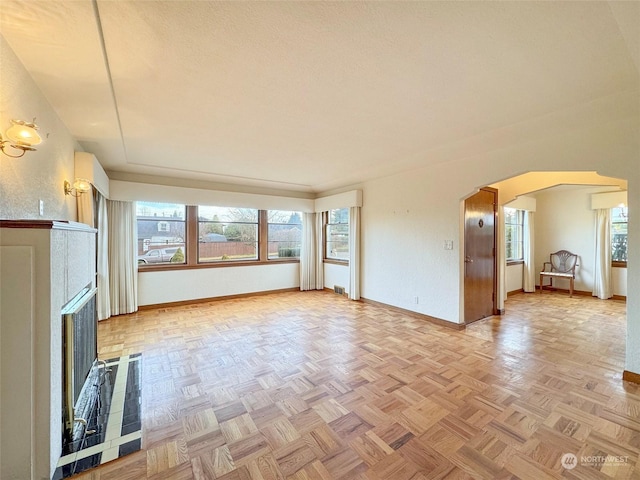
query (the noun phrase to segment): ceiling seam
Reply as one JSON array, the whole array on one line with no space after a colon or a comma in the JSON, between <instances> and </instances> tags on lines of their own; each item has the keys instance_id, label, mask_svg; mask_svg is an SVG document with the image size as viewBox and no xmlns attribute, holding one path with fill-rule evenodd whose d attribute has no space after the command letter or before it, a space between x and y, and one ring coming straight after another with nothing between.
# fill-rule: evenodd
<instances>
[{"instance_id":1,"label":"ceiling seam","mask_svg":"<svg viewBox=\"0 0 640 480\"><path fill-rule=\"evenodd\" d=\"M122 127L113 81L108 57L99 9L97 2L97 0L92 0L92 3L95 16L97 29L103 56L104 63L108 78L108 82L115 111L118 130L124 154L125 160L128 164L128 157Z\"/></svg>"}]
</instances>

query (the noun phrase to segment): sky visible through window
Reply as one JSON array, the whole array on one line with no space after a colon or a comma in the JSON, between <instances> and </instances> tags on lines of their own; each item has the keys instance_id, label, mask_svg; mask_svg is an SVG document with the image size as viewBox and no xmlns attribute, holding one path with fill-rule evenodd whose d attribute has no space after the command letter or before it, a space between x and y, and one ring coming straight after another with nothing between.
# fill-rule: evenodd
<instances>
[{"instance_id":1,"label":"sky visible through window","mask_svg":"<svg viewBox=\"0 0 640 480\"><path fill-rule=\"evenodd\" d=\"M136 214L140 217L161 217L172 218L181 220L185 220L185 206L181 204L137 201L136 204Z\"/></svg>"}]
</instances>

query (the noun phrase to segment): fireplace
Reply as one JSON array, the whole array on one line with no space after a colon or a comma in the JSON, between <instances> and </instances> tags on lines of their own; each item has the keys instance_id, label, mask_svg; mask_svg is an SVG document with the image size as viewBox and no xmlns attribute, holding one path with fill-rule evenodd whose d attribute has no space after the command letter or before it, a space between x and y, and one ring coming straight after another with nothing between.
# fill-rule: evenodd
<instances>
[{"instance_id":1,"label":"fireplace","mask_svg":"<svg viewBox=\"0 0 640 480\"><path fill-rule=\"evenodd\" d=\"M63 344L63 407L63 443L69 443L78 440L85 432L86 422L98 396L99 383L98 379L99 371L97 367L97 327L96 290L89 285L80 291L62 310Z\"/></svg>"},{"instance_id":2,"label":"fireplace","mask_svg":"<svg viewBox=\"0 0 640 480\"><path fill-rule=\"evenodd\" d=\"M80 223L49 220L0 220L0 282L2 286L0 356L2 367L2 393L0 413L0 449L2 453L0 464L0 478L52 478L62 451L63 441L63 396L65 375L64 368L62 311L87 285L96 286L96 230Z\"/></svg>"}]
</instances>

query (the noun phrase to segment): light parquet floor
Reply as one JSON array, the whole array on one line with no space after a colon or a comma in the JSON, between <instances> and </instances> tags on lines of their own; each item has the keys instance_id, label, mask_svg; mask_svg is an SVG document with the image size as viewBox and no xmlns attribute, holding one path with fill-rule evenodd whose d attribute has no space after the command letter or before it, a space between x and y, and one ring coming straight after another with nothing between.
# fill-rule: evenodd
<instances>
[{"instance_id":1,"label":"light parquet floor","mask_svg":"<svg viewBox=\"0 0 640 480\"><path fill-rule=\"evenodd\" d=\"M458 332L380 306L350 301L329 292L291 292L186 306L154 309L99 323L100 358L142 352L143 450L72 478L99 480L155 479L294 480L341 479L574 479L640 479L640 387L620 380L624 367L625 303L555 293L514 295L506 302L507 314L477 322ZM560 462L566 452L578 456L575 468L565 469Z\"/></svg>"}]
</instances>

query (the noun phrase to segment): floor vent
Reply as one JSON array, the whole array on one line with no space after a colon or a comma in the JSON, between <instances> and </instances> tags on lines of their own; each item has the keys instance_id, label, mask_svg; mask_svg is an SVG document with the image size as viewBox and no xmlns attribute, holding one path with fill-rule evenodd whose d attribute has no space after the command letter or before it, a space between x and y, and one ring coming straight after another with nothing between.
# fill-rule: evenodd
<instances>
[{"instance_id":1,"label":"floor vent","mask_svg":"<svg viewBox=\"0 0 640 480\"><path fill-rule=\"evenodd\" d=\"M344 295L345 291L345 288L340 286L334 285L334 292L337 294Z\"/></svg>"}]
</instances>

